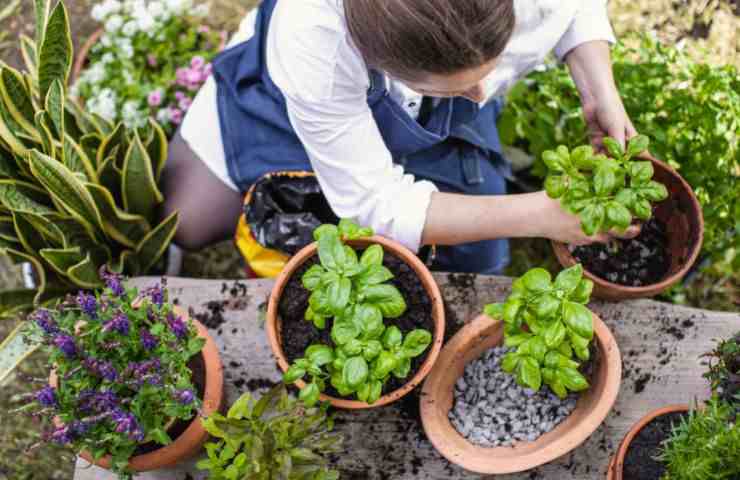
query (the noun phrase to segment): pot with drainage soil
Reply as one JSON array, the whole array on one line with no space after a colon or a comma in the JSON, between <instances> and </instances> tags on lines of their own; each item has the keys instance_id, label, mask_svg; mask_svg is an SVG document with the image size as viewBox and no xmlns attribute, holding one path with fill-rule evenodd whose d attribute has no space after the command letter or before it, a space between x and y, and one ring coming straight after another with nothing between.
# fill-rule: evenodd
<instances>
[{"instance_id":1,"label":"pot with drainage soil","mask_svg":"<svg viewBox=\"0 0 740 480\"><path fill-rule=\"evenodd\" d=\"M579 263L583 264L586 277L594 282L594 293L596 297L614 301L655 296L680 281L695 262L700 250L703 238L703 218L700 205L691 188L675 170L647 153L648 139L644 136L638 136L629 141L626 151L610 138L604 140L609 156L602 154L595 155L591 146L578 147L571 151L563 147L542 154L549 171L545 186L551 198L559 198L565 209L581 218L583 230L589 235L610 232L617 233L636 223L641 224L641 233L634 239L615 239L606 244L597 243L578 247L552 241L554 252L560 263L566 268Z\"/></svg>"},{"instance_id":2,"label":"pot with drainage soil","mask_svg":"<svg viewBox=\"0 0 740 480\"><path fill-rule=\"evenodd\" d=\"M414 254L399 244L343 219L338 226L323 225L314 232L315 243L308 245L291 258L277 278L268 303L266 327L271 348L280 368L285 372L284 381L301 389L299 397L309 406L326 399L338 408L361 409L382 406L397 400L421 383L433 366L441 348L444 332L444 312L441 294L429 270Z\"/></svg>"},{"instance_id":3,"label":"pot with drainage soil","mask_svg":"<svg viewBox=\"0 0 740 480\"><path fill-rule=\"evenodd\" d=\"M582 276L581 266L576 266L564 271L553 281L544 269L533 269L512 284L512 293L503 304L486 306L486 312L461 329L444 347L437 364L424 384L421 400L422 423L428 438L438 451L450 461L470 471L482 474L500 474L522 472L551 461L571 451L588 438L602 422L616 401L621 379L621 358L615 339L602 321L585 307L593 284Z\"/></svg>"}]
</instances>

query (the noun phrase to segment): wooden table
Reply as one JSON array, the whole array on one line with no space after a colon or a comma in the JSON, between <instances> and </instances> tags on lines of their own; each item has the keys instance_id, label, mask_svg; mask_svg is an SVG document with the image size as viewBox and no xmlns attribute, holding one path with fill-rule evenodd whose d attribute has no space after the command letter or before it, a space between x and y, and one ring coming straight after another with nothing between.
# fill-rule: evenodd
<instances>
[{"instance_id":1,"label":"wooden table","mask_svg":"<svg viewBox=\"0 0 740 480\"><path fill-rule=\"evenodd\" d=\"M667 404L688 402L708 397L708 384L701 376L705 369L699 356L713 347L715 338L726 338L740 330L740 314L703 311L646 300L638 300L616 304L594 301L591 306L614 332L622 353L624 369L622 387L614 409L596 432L575 451L549 464L523 474L495 476L504 480L525 479L604 479L609 458L630 426L649 411ZM263 324L267 298L273 284L272 280L230 281L197 280L168 278L171 298L191 309L207 325L220 349L225 369L226 399L231 404L242 392L268 387L282 378L270 352ZM388 407L356 412L342 411L337 414L337 429L344 433L349 453L341 456L337 465L344 479L471 479L486 478L462 470L442 458L426 439L418 419L418 392ZM483 304L501 300L507 295L511 280L507 278L458 274L435 274L446 303L448 329L455 330L481 312ZM192 460L173 469L142 474L136 478L147 480L199 480L207 477L196 469ZM78 460L75 480L103 480L115 478L104 470L88 466L84 460ZM155 279L135 279L137 285L148 286Z\"/></svg>"}]
</instances>

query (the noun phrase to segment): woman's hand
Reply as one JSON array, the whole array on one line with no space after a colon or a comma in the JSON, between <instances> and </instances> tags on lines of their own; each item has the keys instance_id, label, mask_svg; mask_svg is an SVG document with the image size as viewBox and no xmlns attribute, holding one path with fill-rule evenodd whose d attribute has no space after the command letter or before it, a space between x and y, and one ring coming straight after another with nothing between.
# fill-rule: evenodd
<instances>
[{"instance_id":1,"label":"woman's hand","mask_svg":"<svg viewBox=\"0 0 740 480\"><path fill-rule=\"evenodd\" d=\"M580 95L585 119L593 146L603 148L603 137L609 136L615 139L624 147L626 140L638 134L627 114L614 82L611 66L609 46L607 42L602 41L586 42L576 47L567 54L565 58Z\"/></svg>"}]
</instances>

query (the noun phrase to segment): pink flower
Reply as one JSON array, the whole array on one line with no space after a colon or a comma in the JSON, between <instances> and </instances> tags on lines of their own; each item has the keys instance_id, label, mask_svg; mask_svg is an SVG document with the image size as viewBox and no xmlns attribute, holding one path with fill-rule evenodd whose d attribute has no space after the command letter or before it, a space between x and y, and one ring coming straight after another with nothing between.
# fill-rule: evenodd
<instances>
[{"instance_id":1,"label":"pink flower","mask_svg":"<svg viewBox=\"0 0 740 480\"><path fill-rule=\"evenodd\" d=\"M172 122L176 125L178 125L182 122L183 118L183 111L177 108L170 108L170 118Z\"/></svg>"},{"instance_id":2,"label":"pink flower","mask_svg":"<svg viewBox=\"0 0 740 480\"><path fill-rule=\"evenodd\" d=\"M152 54L149 54L147 57L147 62L150 67L156 67L158 64L156 56Z\"/></svg>"},{"instance_id":3,"label":"pink flower","mask_svg":"<svg viewBox=\"0 0 740 480\"><path fill-rule=\"evenodd\" d=\"M188 86L188 75L190 71L189 69L182 67L181 67L176 70L176 83L181 86Z\"/></svg>"},{"instance_id":4,"label":"pink flower","mask_svg":"<svg viewBox=\"0 0 740 480\"><path fill-rule=\"evenodd\" d=\"M202 76L201 72L195 69L190 69L192 70L188 70L187 77L187 82L191 85L197 85L201 83L202 81Z\"/></svg>"},{"instance_id":5,"label":"pink flower","mask_svg":"<svg viewBox=\"0 0 740 480\"><path fill-rule=\"evenodd\" d=\"M163 99L163 95L161 90L158 89L151 92L150 93L148 97L148 103L150 107L156 107L160 105L161 105Z\"/></svg>"},{"instance_id":6,"label":"pink flower","mask_svg":"<svg viewBox=\"0 0 740 480\"><path fill-rule=\"evenodd\" d=\"M201 56L196 56L191 59L191 63L190 64L192 69L197 70L201 69L205 64L205 59Z\"/></svg>"},{"instance_id":7,"label":"pink flower","mask_svg":"<svg viewBox=\"0 0 740 480\"><path fill-rule=\"evenodd\" d=\"M174 95L177 100L180 101L185 98L186 98L185 94L181 91L177 91Z\"/></svg>"},{"instance_id":8,"label":"pink flower","mask_svg":"<svg viewBox=\"0 0 740 480\"><path fill-rule=\"evenodd\" d=\"M181 110L186 111L189 109L192 104L192 100L191 99L187 97L183 97L183 98L179 100L178 105Z\"/></svg>"},{"instance_id":9,"label":"pink flower","mask_svg":"<svg viewBox=\"0 0 740 480\"><path fill-rule=\"evenodd\" d=\"M206 34L210 32L210 28L206 25L202 25L198 27L198 33L202 34Z\"/></svg>"},{"instance_id":10,"label":"pink flower","mask_svg":"<svg viewBox=\"0 0 740 480\"><path fill-rule=\"evenodd\" d=\"M203 75L204 79L211 75L212 71L212 65L210 62L203 67Z\"/></svg>"}]
</instances>

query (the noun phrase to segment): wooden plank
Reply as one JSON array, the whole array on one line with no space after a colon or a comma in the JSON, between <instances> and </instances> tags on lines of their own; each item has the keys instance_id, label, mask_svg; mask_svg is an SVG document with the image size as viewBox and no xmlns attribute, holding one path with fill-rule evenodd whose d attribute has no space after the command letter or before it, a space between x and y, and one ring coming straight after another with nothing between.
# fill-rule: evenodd
<instances>
[{"instance_id":1,"label":"wooden plank","mask_svg":"<svg viewBox=\"0 0 740 480\"><path fill-rule=\"evenodd\" d=\"M704 368L699 357L714 346L713 339L728 337L740 330L740 314L710 312L645 300L614 304L595 302L590 306L612 328L622 352L625 373L620 394L614 409L601 427L576 451L547 465L523 474L496 476L505 480L542 479L603 479L609 458L630 426L648 411L670 403L683 403L708 397L708 384L701 378ZM223 355L227 400L232 403L243 391L259 389L279 380L280 376L270 352L263 326L264 310L272 283L268 280L253 280L244 282L195 280L172 278L169 282L171 296L181 304L192 309L209 327ZM343 479L467 479L488 478L472 474L450 464L436 452L426 439L418 419L418 396L412 394L394 405L362 412L338 412L336 428L345 434L349 453L339 457L337 465L341 470ZM435 274L446 302L448 330L455 330L478 314L486 303L502 300L508 293L510 278L444 274ZM199 480L207 477L194 469L194 460L172 469L143 474L136 478L145 480ZM97 467L84 468L85 462L79 459L75 480L105 480L115 478ZM136 284L147 286L154 279L137 279Z\"/></svg>"}]
</instances>

